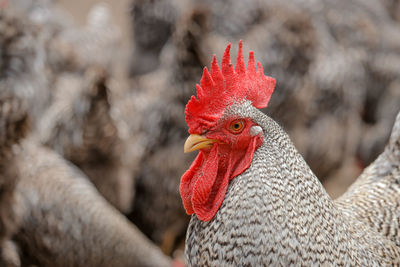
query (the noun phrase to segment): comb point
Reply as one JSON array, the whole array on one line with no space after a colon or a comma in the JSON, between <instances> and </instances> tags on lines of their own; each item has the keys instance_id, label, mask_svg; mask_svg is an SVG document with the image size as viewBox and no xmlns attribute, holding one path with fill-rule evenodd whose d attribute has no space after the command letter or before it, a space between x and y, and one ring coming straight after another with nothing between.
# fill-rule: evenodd
<instances>
[{"instance_id":1,"label":"comb point","mask_svg":"<svg viewBox=\"0 0 400 267\"><path fill-rule=\"evenodd\" d=\"M243 54L243 43L241 39L239 42L239 46L237 58L235 70L236 73L240 74L244 74L246 70L245 71L245 66Z\"/></svg>"},{"instance_id":2,"label":"comb point","mask_svg":"<svg viewBox=\"0 0 400 267\"><path fill-rule=\"evenodd\" d=\"M256 72L255 61L254 55L254 51L250 51L249 54L249 58L248 62L247 71L248 72L251 74L254 74Z\"/></svg>"},{"instance_id":3,"label":"comb point","mask_svg":"<svg viewBox=\"0 0 400 267\"><path fill-rule=\"evenodd\" d=\"M264 76L264 72L262 64L258 61L257 64L257 72L259 76Z\"/></svg>"},{"instance_id":4,"label":"comb point","mask_svg":"<svg viewBox=\"0 0 400 267\"><path fill-rule=\"evenodd\" d=\"M213 80L206 66L205 68L204 66L203 73L200 83L201 87L205 89L203 90L211 90L214 86Z\"/></svg>"},{"instance_id":5,"label":"comb point","mask_svg":"<svg viewBox=\"0 0 400 267\"><path fill-rule=\"evenodd\" d=\"M229 43L224 52L224 54L222 60L222 74L225 76L231 76L233 73L234 72L232 62L231 64L230 52L231 44Z\"/></svg>"}]
</instances>

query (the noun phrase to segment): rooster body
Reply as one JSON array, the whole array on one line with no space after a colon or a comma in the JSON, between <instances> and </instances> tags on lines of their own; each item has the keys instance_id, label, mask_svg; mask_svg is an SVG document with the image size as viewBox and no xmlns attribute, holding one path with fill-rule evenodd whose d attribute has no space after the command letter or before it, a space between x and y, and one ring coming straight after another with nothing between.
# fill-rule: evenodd
<instances>
[{"instance_id":1,"label":"rooster body","mask_svg":"<svg viewBox=\"0 0 400 267\"><path fill-rule=\"evenodd\" d=\"M394 238L377 227L371 227L365 222L350 214L354 205L337 204L328 195L321 184L280 126L256 108L261 94L257 98L252 90L266 90L264 85L259 83L254 89L249 82L245 87L250 92L246 97L240 96L241 84L233 86L230 93L235 100L225 108L222 115L215 114L215 121L211 123L212 116L207 115L207 121L201 110L189 102L186 111L186 119L189 125L189 133L202 136L202 146L198 141L185 144L186 151L200 150L200 155L181 179L181 195L187 212L192 215L187 234L185 255L188 266L285 266L294 265L309 266L316 265L381 266L395 264L400 264L400 248ZM226 58L229 54L229 47L225 52L222 64L226 91L230 83L241 83L228 68L232 65ZM381 196L381 200L388 199L387 205L398 210L400 189L398 182L391 185L390 196ZM240 132L233 131L226 133L225 121L244 121L244 130ZM216 83L215 79L210 80L205 69L201 83L197 88L199 99L208 85ZM237 148L237 142L230 142L231 138L250 138L249 147ZM249 149L257 138L262 141L258 148L254 150ZM240 149L246 151L241 161L232 160L238 153L242 153ZM248 157L252 157L251 164L241 172L244 162ZM392 211L391 221L398 221L398 211ZM226 176L229 176L229 184L224 192L223 188ZM218 165L215 174L210 174L214 164ZM210 76L217 77L215 67ZM242 60L240 47L238 61ZM232 148L226 154L224 147ZM236 67L235 72L240 72L240 67ZM217 202L222 194L222 202ZM209 179L215 175L215 181ZM219 138L222 131L224 138ZM366 192L357 193L363 196ZM216 163L210 162L216 159Z\"/></svg>"},{"instance_id":2,"label":"rooster body","mask_svg":"<svg viewBox=\"0 0 400 267\"><path fill-rule=\"evenodd\" d=\"M191 266L218 266L222 262L228 264L248 266L275 265L287 266L291 264L300 264L305 266L318 265L345 265L380 266L391 263L400 257L400 249L387 239L371 229L363 229L362 225L352 225L356 222L346 220L342 212L336 208L334 203L293 145L289 138L275 122L260 112L252 111L250 106L246 109L237 105L231 112L235 109L238 116L249 115L262 127L264 134L264 143L255 153L251 166L242 174L234 178L228 188L224 201L214 219L209 222L203 222L193 215L188 229L186 259Z\"/></svg>"}]
</instances>

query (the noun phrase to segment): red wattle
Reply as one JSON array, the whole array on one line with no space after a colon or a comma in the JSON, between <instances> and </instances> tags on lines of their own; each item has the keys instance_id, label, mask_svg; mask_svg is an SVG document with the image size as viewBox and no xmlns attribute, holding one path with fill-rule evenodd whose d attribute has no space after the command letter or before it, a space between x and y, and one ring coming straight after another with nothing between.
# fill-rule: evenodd
<instances>
[{"instance_id":1,"label":"red wattle","mask_svg":"<svg viewBox=\"0 0 400 267\"><path fill-rule=\"evenodd\" d=\"M192 195L194 184L196 181L196 179L193 179L196 174L200 171L201 171L203 163L203 152L200 151L198 155L190 167L184 174L181 178L180 189L180 193L186 213L190 215L194 213L194 211L192 205Z\"/></svg>"},{"instance_id":2,"label":"red wattle","mask_svg":"<svg viewBox=\"0 0 400 267\"><path fill-rule=\"evenodd\" d=\"M220 155L220 146L216 144L212 148L205 161L202 169L197 178L193 189L192 198L192 203L194 211L199 219L204 221L208 221L212 219L218 210L224 199L229 181L229 171L226 170L231 166L225 166L224 161L227 161Z\"/></svg>"}]
</instances>

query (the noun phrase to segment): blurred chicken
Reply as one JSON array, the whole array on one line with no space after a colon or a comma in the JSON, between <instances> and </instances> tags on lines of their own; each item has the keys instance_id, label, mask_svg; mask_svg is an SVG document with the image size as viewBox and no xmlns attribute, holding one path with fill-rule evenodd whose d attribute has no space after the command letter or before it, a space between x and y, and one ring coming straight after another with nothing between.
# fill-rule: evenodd
<instances>
[{"instance_id":1,"label":"blurred chicken","mask_svg":"<svg viewBox=\"0 0 400 267\"><path fill-rule=\"evenodd\" d=\"M112 204L123 212L129 211L132 203L133 188L130 165L123 157L124 145L118 134L116 123L111 115L111 109L109 100L108 77L109 73L99 67L89 67L81 77L71 74L63 74L58 77L54 94L54 98L51 105L45 112L41 118L36 136L44 144L54 149L81 169L95 185L101 194Z\"/></svg>"},{"instance_id":2,"label":"blurred chicken","mask_svg":"<svg viewBox=\"0 0 400 267\"><path fill-rule=\"evenodd\" d=\"M136 228L130 223L99 194L95 188L77 168L68 163L54 152L37 144L30 140L25 140L16 163L20 173L20 181L16 189L21 211L21 221L19 230L15 238L20 246L24 256L25 261L42 266L161 266L168 266L172 264L169 259Z\"/></svg>"},{"instance_id":3,"label":"blurred chicken","mask_svg":"<svg viewBox=\"0 0 400 267\"><path fill-rule=\"evenodd\" d=\"M43 146L37 139L56 140L55 144L64 144L65 139L79 142L81 136L85 136L83 144L89 147L77 154L85 158L85 151L93 150L100 158L114 159L116 154L93 149L94 130L107 150L119 148L115 127L110 126L109 105L107 101L106 72L97 68L90 68L82 79L76 79L78 86L63 88L50 93L48 77L57 77L55 84L61 83L63 77L44 75L49 64L45 51L47 47L43 38L43 30L34 25L21 16L20 9L8 9L0 14L1 69L0 86L1 133L0 182L0 266L36 265L41 266L169 266L172 262L122 215L105 200L82 172L55 152ZM60 100L60 94L70 97L63 99L65 104L56 109L53 104ZM61 145L60 150L73 154L75 147ZM36 134L24 138L28 131L29 122L33 125ZM115 173L112 164L119 164L110 159L107 171ZM51 118L46 109L51 97L53 102L49 108L53 113ZM71 124L81 126L78 130L68 124L68 119L74 119ZM83 165L88 170L99 163L95 161L92 165ZM77 135L70 132L78 131L83 128L83 135ZM101 174L109 178L109 174L103 169ZM54 74L57 70L49 68L49 71ZM37 134L42 130L43 136ZM55 130L54 137L50 133Z\"/></svg>"},{"instance_id":4,"label":"blurred chicken","mask_svg":"<svg viewBox=\"0 0 400 267\"><path fill-rule=\"evenodd\" d=\"M134 46L131 65L130 66L130 74L134 76L146 73L157 69L160 63L159 59L159 55L163 47L170 37L173 31L177 14L176 8L177 8L171 0L132 0L131 13L134 35L133 42Z\"/></svg>"},{"instance_id":5,"label":"blurred chicken","mask_svg":"<svg viewBox=\"0 0 400 267\"><path fill-rule=\"evenodd\" d=\"M23 16L29 18L29 22L35 26L42 42L42 52L45 59L45 66L50 82L46 89L51 97L51 104L45 105L34 132L38 141L52 148L83 170L103 196L112 204L123 212L127 212L131 209L133 194L133 181L131 173L130 159L124 157L124 145L119 132L118 123L112 114L113 110L110 101L111 90L109 85L113 79L115 50L118 45L120 34L113 22L108 7L104 4L95 5L89 13L86 26L80 27L74 25L71 19L58 8L49 1L16 1L12 6Z\"/></svg>"},{"instance_id":6,"label":"blurred chicken","mask_svg":"<svg viewBox=\"0 0 400 267\"><path fill-rule=\"evenodd\" d=\"M19 20L11 10L5 9L0 9L0 266L19 266L20 262L15 245L10 240L19 227L18 209L14 192L20 176L20 171L16 165L20 152L19 143L27 134L32 120L28 115L38 114L48 99L44 89L47 85L46 76L42 74L44 63L40 51L40 42L34 32L33 28ZM37 102L38 106L33 107L28 104L32 102Z\"/></svg>"}]
</instances>

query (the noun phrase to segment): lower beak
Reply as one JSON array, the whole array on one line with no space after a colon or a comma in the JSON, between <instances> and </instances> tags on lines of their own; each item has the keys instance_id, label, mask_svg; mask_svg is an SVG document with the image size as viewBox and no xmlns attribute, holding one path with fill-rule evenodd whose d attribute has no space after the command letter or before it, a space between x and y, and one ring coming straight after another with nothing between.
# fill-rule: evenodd
<instances>
[{"instance_id":1,"label":"lower beak","mask_svg":"<svg viewBox=\"0 0 400 267\"><path fill-rule=\"evenodd\" d=\"M184 153L188 153L199 149L206 148L211 148L213 144L214 143L219 141L214 139L209 139L203 136L195 134L191 134L187 139L184 145Z\"/></svg>"}]
</instances>

